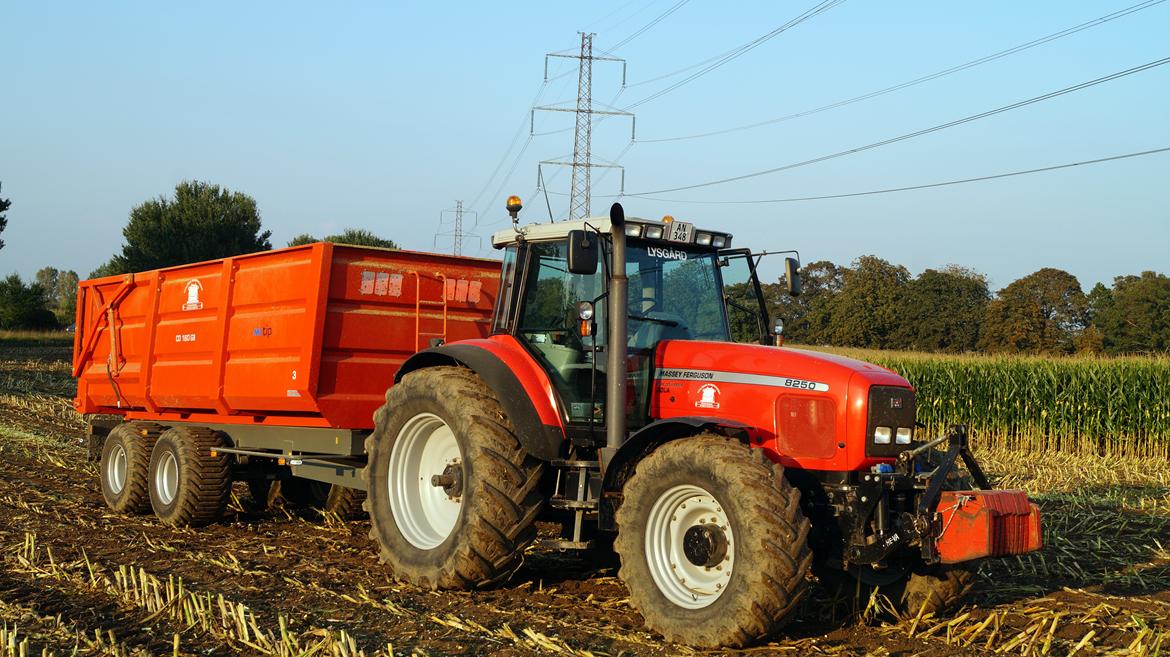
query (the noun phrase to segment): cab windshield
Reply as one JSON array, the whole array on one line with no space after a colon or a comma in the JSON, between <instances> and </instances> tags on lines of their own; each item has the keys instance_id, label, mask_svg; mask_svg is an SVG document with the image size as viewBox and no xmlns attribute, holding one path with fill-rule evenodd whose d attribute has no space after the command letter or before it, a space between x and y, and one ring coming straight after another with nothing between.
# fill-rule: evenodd
<instances>
[{"instance_id":1,"label":"cab windshield","mask_svg":"<svg viewBox=\"0 0 1170 657\"><path fill-rule=\"evenodd\" d=\"M725 341L730 340L719 276L719 256L715 252L691 250L662 243L631 239L628 243L626 273L629 279L629 338L631 348L651 349L661 340L675 339Z\"/></svg>"}]
</instances>

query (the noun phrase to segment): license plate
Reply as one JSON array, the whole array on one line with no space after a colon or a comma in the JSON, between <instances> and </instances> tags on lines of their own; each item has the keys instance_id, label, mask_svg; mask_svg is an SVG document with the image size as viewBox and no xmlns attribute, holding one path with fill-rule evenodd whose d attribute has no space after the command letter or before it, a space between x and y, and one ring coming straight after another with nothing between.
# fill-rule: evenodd
<instances>
[{"instance_id":1,"label":"license plate","mask_svg":"<svg viewBox=\"0 0 1170 657\"><path fill-rule=\"evenodd\" d=\"M675 221L668 225L666 233L666 238L668 241L688 243L693 241L694 228L693 224L685 222Z\"/></svg>"}]
</instances>

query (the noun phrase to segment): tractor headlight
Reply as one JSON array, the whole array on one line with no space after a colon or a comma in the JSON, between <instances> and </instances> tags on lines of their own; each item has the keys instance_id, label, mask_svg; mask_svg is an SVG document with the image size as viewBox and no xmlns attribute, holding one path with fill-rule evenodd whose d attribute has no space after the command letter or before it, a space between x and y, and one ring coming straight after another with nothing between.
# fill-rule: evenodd
<instances>
[{"instance_id":1,"label":"tractor headlight","mask_svg":"<svg viewBox=\"0 0 1170 657\"><path fill-rule=\"evenodd\" d=\"M713 247L718 248L723 248L726 244L726 237L721 235L714 235L712 239L711 243Z\"/></svg>"},{"instance_id":2,"label":"tractor headlight","mask_svg":"<svg viewBox=\"0 0 1170 657\"><path fill-rule=\"evenodd\" d=\"M625 232L626 236L631 237L639 237L642 235L643 227L641 224L628 223L625 228Z\"/></svg>"},{"instance_id":3,"label":"tractor headlight","mask_svg":"<svg viewBox=\"0 0 1170 657\"><path fill-rule=\"evenodd\" d=\"M911 443L912 435L912 428L900 427L896 429L895 443L901 445L907 445Z\"/></svg>"},{"instance_id":4,"label":"tractor headlight","mask_svg":"<svg viewBox=\"0 0 1170 657\"><path fill-rule=\"evenodd\" d=\"M702 246L708 246L712 244L712 234L703 232L697 232L695 239L695 244Z\"/></svg>"},{"instance_id":5,"label":"tractor headlight","mask_svg":"<svg viewBox=\"0 0 1170 657\"><path fill-rule=\"evenodd\" d=\"M577 304L578 317L580 320L585 321L592 320L595 313L593 304L588 301L582 301Z\"/></svg>"},{"instance_id":6,"label":"tractor headlight","mask_svg":"<svg viewBox=\"0 0 1170 657\"><path fill-rule=\"evenodd\" d=\"M663 227L659 226L647 226L645 230L644 235L647 239L661 239L663 236Z\"/></svg>"},{"instance_id":7,"label":"tractor headlight","mask_svg":"<svg viewBox=\"0 0 1170 657\"><path fill-rule=\"evenodd\" d=\"M892 429L890 427L878 426L874 432L874 442L877 444L890 444L893 433Z\"/></svg>"}]
</instances>

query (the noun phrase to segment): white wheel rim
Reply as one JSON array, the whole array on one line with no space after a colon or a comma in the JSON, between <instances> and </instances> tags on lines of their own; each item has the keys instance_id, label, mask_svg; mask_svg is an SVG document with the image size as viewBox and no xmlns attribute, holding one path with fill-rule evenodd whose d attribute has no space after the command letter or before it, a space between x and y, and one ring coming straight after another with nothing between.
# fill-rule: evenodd
<instances>
[{"instance_id":1,"label":"white wheel rim","mask_svg":"<svg viewBox=\"0 0 1170 657\"><path fill-rule=\"evenodd\" d=\"M425 550L433 549L443 543L451 533L458 520L462 506L462 496L453 499L443 487L432 485L431 476L442 475L449 466L458 467L462 462L462 456L457 439L449 426L441 418L429 413L421 413L407 421L398 434L390 457L388 482L389 502L396 525L406 540L416 547Z\"/></svg>"},{"instance_id":2,"label":"white wheel rim","mask_svg":"<svg viewBox=\"0 0 1170 657\"><path fill-rule=\"evenodd\" d=\"M166 451L162 455L155 473L155 489L163 505L170 505L177 496L179 482L179 470L177 461L171 451Z\"/></svg>"},{"instance_id":3,"label":"white wheel rim","mask_svg":"<svg viewBox=\"0 0 1170 657\"><path fill-rule=\"evenodd\" d=\"M651 576L661 593L672 603L685 609L701 609L714 603L728 586L734 565L734 550L735 544L728 517L722 506L711 493L700 487L692 485L680 485L667 490L654 502L647 520L645 546L647 562ZM684 539L688 530L694 526L716 525L726 541L726 551L719 563L712 565L701 565L693 563L684 552Z\"/></svg>"},{"instance_id":4,"label":"white wheel rim","mask_svg":"<svg viewBox=\"0 0 1170 657\"><path fill-rule=\"evenodd\" d=\"M106 466L106 475L109 488L115 494L121 493L125 486L128 469L128 456L123 446L119 444L114 447L110 452Z\"/></svg>"}]
</instances>

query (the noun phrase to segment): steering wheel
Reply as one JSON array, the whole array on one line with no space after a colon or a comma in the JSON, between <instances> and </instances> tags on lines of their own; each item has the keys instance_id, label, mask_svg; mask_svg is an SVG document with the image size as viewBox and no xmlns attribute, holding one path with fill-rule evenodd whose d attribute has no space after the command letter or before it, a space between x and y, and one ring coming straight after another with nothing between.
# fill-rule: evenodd
<instances>
[{"instance_id":1,"label":"steering wheel","mask_svg":"<svg viewBox=\"0 0 1170 657\"><path fill-rule=\"evenodd\" d=\"M675 327L680 326L680 322L676 320L649 316L649 313L654 312L654 308L659 304L656 298L644 296L640 299L640 303L646 302L650 302L650 307L637 313L628 312L628 317L635 320L661 324L670 327Z\"/></svg>"}]
</instances>

